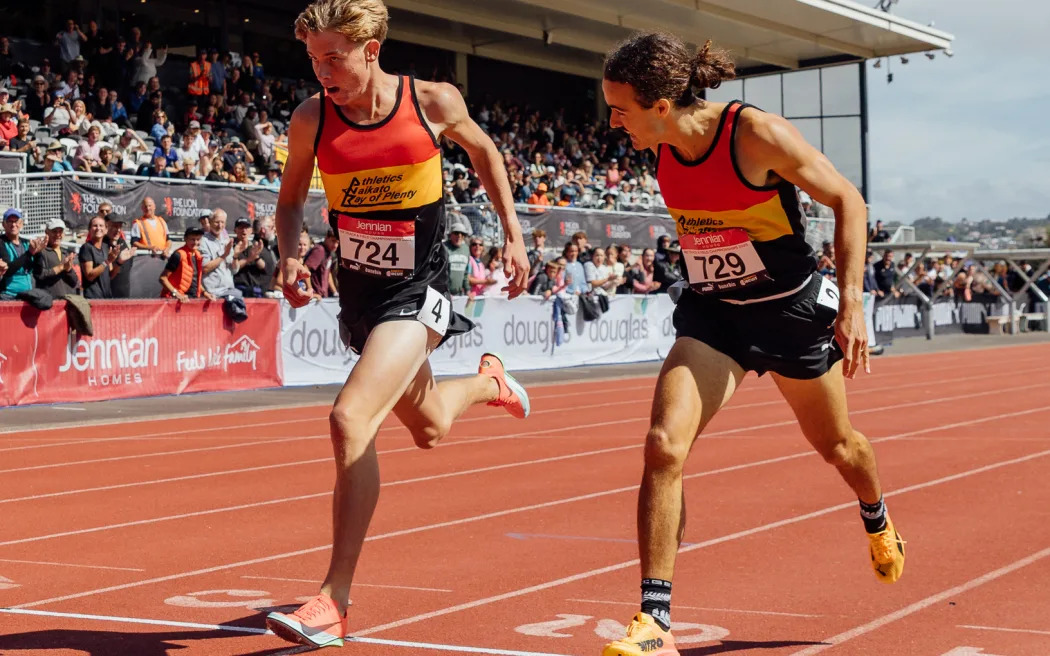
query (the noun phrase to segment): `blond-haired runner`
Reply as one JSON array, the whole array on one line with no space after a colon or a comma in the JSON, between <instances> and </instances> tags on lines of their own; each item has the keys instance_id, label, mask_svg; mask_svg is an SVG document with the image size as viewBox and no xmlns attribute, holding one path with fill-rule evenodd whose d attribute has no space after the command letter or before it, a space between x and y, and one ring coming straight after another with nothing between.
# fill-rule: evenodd
<instances>
[{"instance_id":1,"label":"blond-haired runner","mask_svg":"<svg viewBox=\"0 0 1050 656\"><path fill-rule=\"evenodd\" d=\"M736 75L727 53L710 49L710 41L697 53L671 34L639 34L619 46L605 61L603 91L611 111L610 126L626 130L636 150L652 149L657 157L657 178L678 231L688 284L672 317L678 335L657 379L638 506L642 601L625 637L604 647L603 656L669 656L677 653L670 629L671 580L685 522L682 470L696 437L741 384L746 372L770 373L814 449L837 470L858 497L875 575L888 584L900 578L904 563L904 545L885 511L873 450L865 437L852 428L847 411L844 379L868 368L867 337L862 308L866 213L863 197L786 119L738 102L706 102L696 94ZM795 185L835 211L837 268L840 290L817 273L814 255L804 238L805 225ZM804 554L797 566L807 566Z\"/></svg>"},{"instance_id":2,"label":"blond-haired runner","mask_svg":"<svg viewBox=\"0 0 1050 656\"><path fill-rule=\"evenodd\" d=\"M448 337L471 330L470 321L452 311L448 288L449 268L443 242L446 228L439 136L446 136L465 148L503 223L510 298L524 292L529 266L503 163L492 141L469 116L463 99L455 87L382 72L377 59L387 31L388 12L381 0L319 0L308 6L295 21L295 37L304 42L322 92L304 101L294 112L290 123L288 152L276 215L285 297L296 308L311 300L298 283L311 274L294 255L303 221L303 211L316 157L328 201L330 225L339 237L340 328L344 342L361 356L335 401L329 420L337 470L333 504L334 536L330 565L319 594L293 613L270 613L266 625L284 639L312 646L341 645L346 634L350 586L381 486L374 440L379 426L392 410L422 449L433 447L448 431L452 422L471 405L484 402L505 407L514 417L525 418L530 410L526 392L504 369L498 356L483 355L477 376L435 383L428 360L429 353Z\"/></svg>"}]
</instances>

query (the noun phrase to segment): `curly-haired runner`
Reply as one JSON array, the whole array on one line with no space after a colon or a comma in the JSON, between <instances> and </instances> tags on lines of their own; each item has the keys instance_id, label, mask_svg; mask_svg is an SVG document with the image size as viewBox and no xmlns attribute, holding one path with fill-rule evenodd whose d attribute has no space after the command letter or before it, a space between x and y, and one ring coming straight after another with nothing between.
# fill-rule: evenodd
<instances>
[{"instance_id":1,"label":"curly-haired runner","mask_svg":"<svg viewBox=\"0 0 1050 656\"><path fill-rule=\"evenodd\" d=\"M769 372L793 411L805 436L858 496L873 568L880 582L898 581L904 566L904 545L885 510L872 447L848 419L844 379L868 368L867 337L862 307L866 212L862 196L786 119L739 102L721 103L703 101L696 93L735 76L728 54L705 45L696 53L671 34L639 34L619 46L605 61L603 88L611 113L610 125L627 131L636 150L651 149L657 154L657 178L678 231L687 283L672 317L678 337L658 376L645 451L645 466L637 508L642 582L641 609L627 629L627 636L604 647L603 656L666 656L678 654L670 630L671 579L685 524L682 470L695 438L740 385L747 371ZM804 238L805 225L795 185L836 212L835 253L840 290L816 272L816 257Z\"/></svg>"},{"instance_id":2,"label":"curly-haired runner","mask_svg":"<svg viewBox=\"0 0 1050 656\"><path fill-rule=\"evenodd\" d=\"M339 239L340 330L345 344L361 356L335 401L329 420L336 464L332 558L319 594L293 613L270 613L266 625L284 639L313 646L342 645L346 633L350 586L380 489L375 437L380 425L391 411L405 424L419 448L432 448L447 433L452 422L471 405L484 402L505 407L511 415L522 419L529 414L528 396L495 355L483 354L477 376L435 383L427 356L444 340L472 329L473 324L450 307L448 254L442 243L446 229L439 136L446 136L464 147L480 176L504 225L509 297L523 293L530 269L506 174L494 144L469 116L462 96L454 87L385 73L378 64L379 51L387 31L388 12L381 0L318 0L305 9L295 23L296 37L304 42L322 92L302 102L291 117L287 160L276 212L284 297L296 308L312 299L299 283L311 273L295 255L315 156L328 201L330 226Z\"/></svg>"}]
</instances>

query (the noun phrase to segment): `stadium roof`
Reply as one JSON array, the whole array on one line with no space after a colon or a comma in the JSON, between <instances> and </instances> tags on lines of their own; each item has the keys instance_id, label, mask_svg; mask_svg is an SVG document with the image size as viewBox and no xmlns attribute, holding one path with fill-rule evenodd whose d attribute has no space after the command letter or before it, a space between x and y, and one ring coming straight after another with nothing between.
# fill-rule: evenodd
<instances>
[{"instance_id":1,"label":"stadium roof","mask_svg":"<svg viewBox=\"0 0 1050 656\"><path fill-rule=\"evenodd\" d=\"M804 68L895 55L950 48L953 35L847 0L384 0L391 10L390 38L480 56L594 78L600 77L602 55L634 31L664 30L673 32L696 44L708 38L733 53L740 75Z\"/></svg>"}]
</instances>

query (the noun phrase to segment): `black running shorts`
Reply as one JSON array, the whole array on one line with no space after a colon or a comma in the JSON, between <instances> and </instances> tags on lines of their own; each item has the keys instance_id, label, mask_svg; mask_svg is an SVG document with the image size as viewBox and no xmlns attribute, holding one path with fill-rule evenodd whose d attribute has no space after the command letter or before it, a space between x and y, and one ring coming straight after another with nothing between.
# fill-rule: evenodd
<instances>
[{"instance_id":1,"label":"black running shorts","mask_svg":"<svg viewBox=\"0 0 1050 656\"><path fill-rule=\"evenodd\" d=\"M365 306L354 302L348 293L346 298L348 302L343 302L339 316L340 336L344 344L355 353L360 354L372 330L378 325L388 321L417 320L427 297L427 287L417 285L414 294L403 289L394 299ZM441 340L441 344L454 336L471 331L475 326L469 319L455 312L451 312L447 328ZM442 295L449 303L445 306L451 309L451 298L446 290Z\"/></svg>"},{"instance_id":2,"label":"black running shorts","mask_svg":"<svg viewBox=\"0 0 1050 656\"><path fill-rule=\"evenodd\" d=\"M763 374L770 371L791 379L814 379L825 373L844 356L835 339L833 323L837 315L838 291L829 292L827 284L822 288L821 275L815 274L803 289L784 298L739 305L704 296L690 289L684 292L673 313L673 322L678 338L687 337L696 339L729 356L745 370ZM821 294L826 297L819 303Z\"/></svg>"}]
</instances>

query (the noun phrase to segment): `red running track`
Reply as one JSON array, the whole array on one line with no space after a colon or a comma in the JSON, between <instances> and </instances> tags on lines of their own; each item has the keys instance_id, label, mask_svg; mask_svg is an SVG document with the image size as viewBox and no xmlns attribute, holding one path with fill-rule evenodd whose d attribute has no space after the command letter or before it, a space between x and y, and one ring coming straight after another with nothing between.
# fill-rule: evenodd
<instances>
[{"instance_id":1,"label":"red running track","mask_svg":"<svg viewBox=\"0 0 1050 656\"><path fill-rule=\"evenodd\" d=\"M1043 656L1050 654L1050 441L1050 345L877 359L874 374L849 383L853 422L874 441L892 514L910 545L905 577L895 586L880 585L872 574L855 500L835 472L810 451L770 380L751 378L700 440L685 471L690 524L676 574L673 613L682 654L861 654ZM304 651L262 632L265 611L315 593L329 554L331 469L325 405L290 411L243 411L195 419L127 423L0 436L0 654L290 654ZM439 449L420 452L397 422L387 422L378 439L384 487L352 593L351 630L357 637L341 654L419 654L592 655L631 618L639 598L633 511L653 378L541 386L533 389L534 416L521 422L487 406L470 410Z\"/></svg>"}]
</instances>

